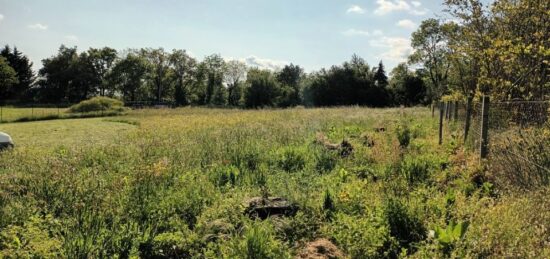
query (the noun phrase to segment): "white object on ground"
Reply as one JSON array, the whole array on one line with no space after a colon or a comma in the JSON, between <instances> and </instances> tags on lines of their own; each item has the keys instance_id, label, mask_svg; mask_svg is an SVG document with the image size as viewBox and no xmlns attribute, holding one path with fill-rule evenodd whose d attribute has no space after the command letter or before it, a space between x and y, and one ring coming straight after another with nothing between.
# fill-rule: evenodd
<instances>
[{"instance_id":1,"label":"white object on ground","mask_svg":"<svg viewBox=\"0 0 550 259\"><path fill-rule=\"evenodd\" d=\"M1 132L0 133L0 146L6 147L9 146L13 146L14 144L12 139L8 134Z\"/></svg>"}]
</instances>

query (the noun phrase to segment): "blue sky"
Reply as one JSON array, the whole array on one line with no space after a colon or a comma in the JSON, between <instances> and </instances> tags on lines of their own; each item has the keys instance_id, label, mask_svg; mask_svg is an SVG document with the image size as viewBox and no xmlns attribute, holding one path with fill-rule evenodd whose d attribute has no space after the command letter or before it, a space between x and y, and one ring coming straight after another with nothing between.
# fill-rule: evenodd
<instances>
[{"instance_id":1,"label":"blue sky","mask_svg":"<svg viewBox=\"0 0 550 259\"><path fill-rule=\"evenodd\" d=\"M290 62L300 65L309 71L342 63L355 53L365 58L369 64L376 65L381 58L389 70L410 53L410 35L421 21L441 13L441 1L431 0L380 0L358 1L330 0L107 0L0 0L0 44L15 45L32 59L36 69L40 67L40 60L55 54L60 45L78 46L79 50L95 47L109 46L119 50L144 47L163 47L168 50L176 48L188 50L192 55L200 59L206 55L217 53L228 59L238 59L265 67L275 67Z\"/></svg>"}]
</instances>

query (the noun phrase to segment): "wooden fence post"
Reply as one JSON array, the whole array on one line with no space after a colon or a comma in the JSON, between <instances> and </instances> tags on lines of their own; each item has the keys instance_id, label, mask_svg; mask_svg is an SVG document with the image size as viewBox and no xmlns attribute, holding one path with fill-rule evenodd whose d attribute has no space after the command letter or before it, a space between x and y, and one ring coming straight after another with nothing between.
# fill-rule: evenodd
<instances>
[{"instance_id":1,"label":"wooden fence post","mask_svg":"<svg viewBox=\"0 0 550 259\"><path fill-rule=\"evenodd\" d=\"M435 109L435 105L433 101L432 102L431 104L432 118L434 117Z\"/></svg>"},{"instance_id":2,"label":"wooden fence post","mask_svg":"<svg viewBox=\"0 0 550 259\"><path fill-rule=\"evenodd\" d=\"M489 116L490 100L489 96L484 95L482 98L482 113L481 120L482 118L481 127L481 137L480 154L480 158L483 159L487 158L488 152L488 143L489 145L488 136Z\"/></svg>"},{"instance_id":3,"label":"wooden fence post","mask_svg":"<svg viewBox=\"0 0 550 259\"><path fill-rule=\"evenodd\" d=\"M443 139L443 123L444 111L443 107L445 106L443 102L440 102L439 105L440 116L439 117L439 144L440 146L443 142L442 137Z\"/></svg>"},{"instance_id":4,"label":"wooden fence post","mask_svg":"<svg viewBox=\"0 0 550 259\"><path fill-rule=\"evenodd\" d=\"M456 122L458 119L459 106L459 102L457 101L455 101L454 106L454 121Z\"/></svg>"},{"instance_id":5,"label":"wooden fence post","mask_svg":"<svg viewBox=\"0 0 550 259\"><path fill-rule=\"evenodd\" d=\"M466 143L470 128L471 123L471 119L472 105L473 97L468 97L467 99L466 110L466 114L464 130L464 143Z\"/></svg>"}]
</instances>

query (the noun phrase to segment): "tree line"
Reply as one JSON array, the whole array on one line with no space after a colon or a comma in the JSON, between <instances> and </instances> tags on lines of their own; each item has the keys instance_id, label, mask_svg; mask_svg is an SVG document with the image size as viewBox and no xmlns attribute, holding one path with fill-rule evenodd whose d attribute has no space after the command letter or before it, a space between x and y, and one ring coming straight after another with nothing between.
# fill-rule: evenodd
<instances>
[{"instance_id":1,"label":"tree line","mask_svg":"<svg viewBox=\"0 0 550 259\"><path fill-rule=\"evenodd\" d=\"M290 107L300 105L314 106L361 105L380 107L402 104L413 105L426 102L425 95L413 95L407 92L413 90L423 92L425 86L423 80L413 72L403 69L399 70L394 81L389 80L382 62L371 69L365 60L356 55L339 66L333 66L329 69L307 74L302 67L292 64L287 65L276 71L250 67L241 61L233 60L226 61L218 54L210 55L199 61L191 56L184 50L175 49L169 52L161 48L128 49L121 52L108 47L98 49L92 48L79 53L76 47L67 47L62 45L54 56L42 60L42 67L36 76L32 70L32 63L16 48L4 47L2 53L3 70L9 71L5 78L12 78L2 83L1 99L14 102L73 103L95 96L117 97L127 102L173 103L179 106L192 105L243 107L251 108L266 107Z\"/></svg>"},{"instance_id":2,"label":"tree line","mask_svg":"<svg viewBox=\"0 0 550 259\"><path fill-rule=\"evenodd\" d=\"M95 96L113 96L128 102L142 101L183 105L227 106L234 107L287 107L299 105L314 106L361 105L376 107L427 104L443 98L470 100L481 94L490 95L495 100L548 100L550 96L550 13L550 1L528 0L496 0L486 6L481 0L444 0L445 18L424 20L411 36L411 46L414 50L405 63L400 64L388 75L382 62L372 68L357 54L342 64L306 74L299 65L289 64L277 71L264 70L252 67L235 60L226 61L218 54L208 56L200 61L192 57L184 50L175 49L170 52L160 48L131 49L120 51L107 47L78 52L76 47L61 46L55 55L42 61L42 67L36 75L32 70L32 63L16 48L5 47L0 54L0 99L11 102L72 103Z\"/></svg>"}]
</instances>

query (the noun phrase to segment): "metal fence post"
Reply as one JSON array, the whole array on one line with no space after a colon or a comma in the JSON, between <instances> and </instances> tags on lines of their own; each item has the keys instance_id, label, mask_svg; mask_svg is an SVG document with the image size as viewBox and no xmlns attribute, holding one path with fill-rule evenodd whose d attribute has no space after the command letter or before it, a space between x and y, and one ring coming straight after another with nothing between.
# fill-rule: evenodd
<instances>
[{"instance_id":1,"label":"metal fence post","mask_svg":"<svg viewBox=\"0 0 550 259\"><path fill-rule=\"evenodd\" d=\"M487 158L488 152L488 136L489 116L490 100L489 96L484 95L482 101L482 113L481 120L482 118L481 127L481 133L480 154L480 158L482 159Z\"/></svg>"},{"instance_id":2,"label":"metal fence post","mask_svg":"<svg viewBox=\"0 0 550 259\"><path fill-rule=\"evenodd\" d=\"M439 104L440 117L439 115L439 144L440 146L443 142L442 137L443 139L443 121L444 111L443 106L444 108L444 104L445 103L441 102Z\"/></svg>"}]
</instances>

